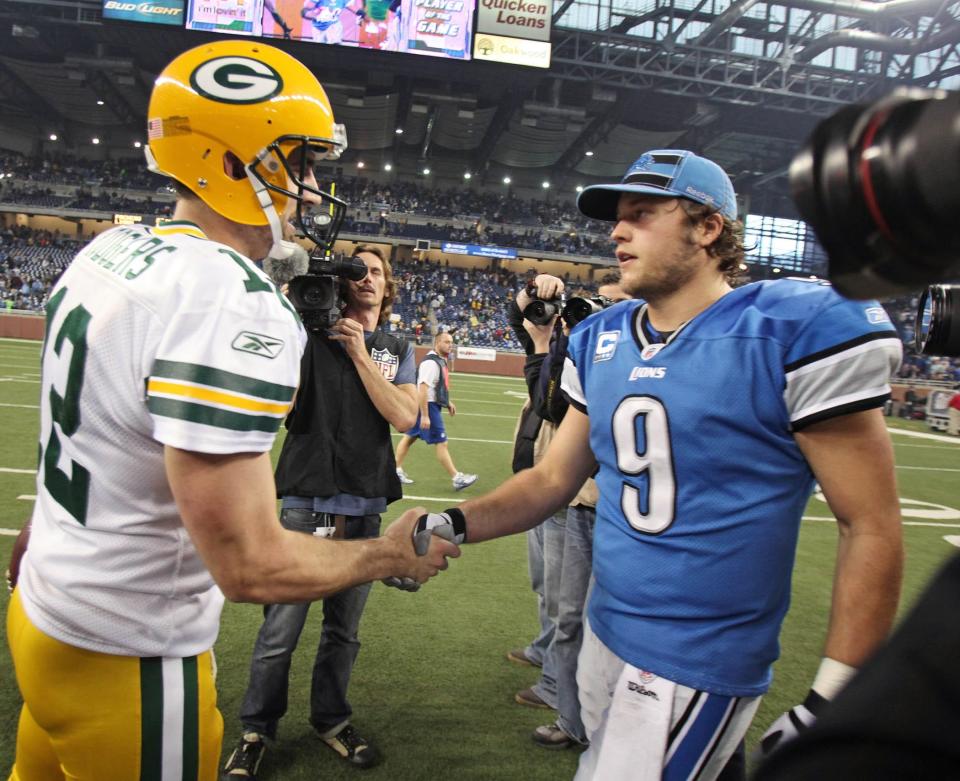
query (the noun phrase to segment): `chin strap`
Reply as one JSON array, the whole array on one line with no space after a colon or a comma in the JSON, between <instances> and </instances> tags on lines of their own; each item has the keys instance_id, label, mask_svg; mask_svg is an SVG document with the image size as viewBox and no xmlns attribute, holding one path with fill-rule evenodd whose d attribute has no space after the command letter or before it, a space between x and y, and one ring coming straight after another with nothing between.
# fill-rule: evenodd
<instances>
[{"instance_id":1,"label":"chin strap","mask_svg":"<svg viewBox=\"0 0 960 781\"><path fill-rule=\"evenodd\" d=\"M261 161L265 168L272 173L281 168L280 164L269 149L262 149L252 163L245 165L244 169L271 230L273 242L267 256L279 259L288 259L293 251L288 242L284 242L281 220L271 196L270 191L254 171L254 166Z\"/></svg>"}]
</instances>

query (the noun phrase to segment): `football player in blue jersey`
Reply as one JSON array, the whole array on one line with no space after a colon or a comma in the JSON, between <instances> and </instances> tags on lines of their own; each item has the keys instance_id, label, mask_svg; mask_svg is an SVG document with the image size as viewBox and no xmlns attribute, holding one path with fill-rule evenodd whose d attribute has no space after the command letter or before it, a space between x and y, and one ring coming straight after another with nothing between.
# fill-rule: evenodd
<instances>
[{"instance_id":1,"label":"football player in blue jersey","mask_svg":"<svg viewBox=\"0 0 960 781\"><path fill-rule=\"evenodd\" d=\"M899 596L902 564L901 524L891 444L881 412L903 347L883 309L874 302L848 302L822 281L783 279L733 287L730 281L744 258L733 183L717 164L684 150L657 150L641 155L619 183L588 187L577 200L583 214L610 222L624 291L634 297L587 318L571 332L563 383L572 405L544 459L483 497L420 520L421 527L450 522L462 541L476 542L525 530L566 503L595 468L599 489L591 591L577 676L582 716L590 746L581 759L576 779L715 779L742 738L771 680L771 666L779 654L778 633L789 602L791 574L802 513L817 482L838 522L839 545L824 658L807 700L777 721L763 742L768 745L788 736L836 693L890 630Z\"/></svg>"}]
</instances>

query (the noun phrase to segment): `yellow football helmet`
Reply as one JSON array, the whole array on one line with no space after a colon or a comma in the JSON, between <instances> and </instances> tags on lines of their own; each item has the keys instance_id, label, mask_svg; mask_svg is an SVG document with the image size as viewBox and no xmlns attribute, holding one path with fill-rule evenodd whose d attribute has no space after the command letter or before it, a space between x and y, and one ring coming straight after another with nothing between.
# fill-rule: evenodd
<instances>
[{"instance_id":1,"label":"yellow football helmet","mask_svg":"<svg viewBox=\"0 0 960 781\"><path fill-rule=\"evenodd\" d=\"M344 127L335 123L329 100L317 79L301 62L277 48L253 41L223 40L198 46L176 57L157 78L148 106L148 143L145 149L149 169L181 182L221 216L244 225L270 225L275 242L270 255L282 258L282 222L288 199L295 199L298 228L308 237L327 251L332 247L347 205L330 193L306 183L315 159L336 159L347 146ZM303 202L307 192L319 197L321 204ZM246 174L238 177L239 167L229 154L238 158Z\"/></svg>"}]
</instances>

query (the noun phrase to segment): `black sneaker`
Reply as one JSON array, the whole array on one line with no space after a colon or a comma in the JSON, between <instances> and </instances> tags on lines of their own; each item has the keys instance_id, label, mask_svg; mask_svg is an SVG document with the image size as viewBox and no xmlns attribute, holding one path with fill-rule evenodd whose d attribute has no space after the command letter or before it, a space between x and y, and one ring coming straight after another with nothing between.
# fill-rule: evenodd
<instances>
[{"instance_id":1,"label":"black sneaker","mask_svg":"<svg viewBox=\"0 0 960 781\"><path fill-rule=\"evenodd\" d=\"M359 734L352 724L347 724L334 736L327 738L321 738L323 742L336 752L341 757L359 768L370 768L379 762L381 758L379 751L366 739Z\"/></svg>"},{"instance_id":2,"label":"black sneaker","mask_svg":"<svg viewBox=\"0 0 960 781\"><path fill-rule=\"evenodd\" d=\"M266 748L262 736L254 732L244 734L228 759L221 774L221 779L232 781L239 779L246 779L253 781L257 778L258 769Z\"/></svg>"}]
</instances>

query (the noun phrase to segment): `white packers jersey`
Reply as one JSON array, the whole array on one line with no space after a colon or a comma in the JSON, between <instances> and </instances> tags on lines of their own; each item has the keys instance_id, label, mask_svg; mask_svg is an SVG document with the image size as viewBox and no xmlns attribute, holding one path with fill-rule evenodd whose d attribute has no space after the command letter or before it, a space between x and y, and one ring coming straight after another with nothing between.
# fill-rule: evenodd
<instances>
[{"instance_id":1,"label":"white packers jersey","mask_svg":"<svg viewBox=\"0 0 960 781\"><path fill-rule=\"evenodd\" d=\"M268 451L293 399L306 335L294 310L269 279L246 258L225 245L212 242L192 223L172 222L159 227L123 226L104 232L81 251L54 288L47 306L47 334L42 356L40 455L31 536L18 585L27 615L40 630L68 644L105 653L140 656L191 656L209 649L216 639L223 597L200 558L183 525L165 475L163 445L210 454Z\"/></svg>"}]
</instances>

